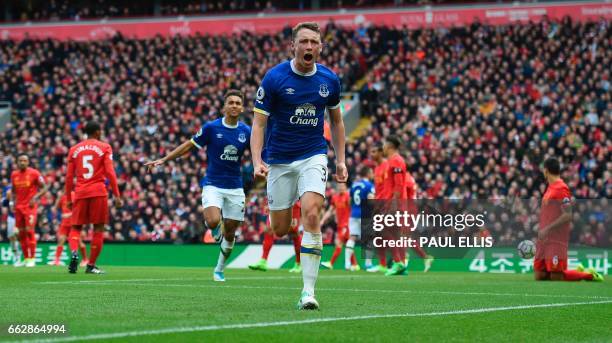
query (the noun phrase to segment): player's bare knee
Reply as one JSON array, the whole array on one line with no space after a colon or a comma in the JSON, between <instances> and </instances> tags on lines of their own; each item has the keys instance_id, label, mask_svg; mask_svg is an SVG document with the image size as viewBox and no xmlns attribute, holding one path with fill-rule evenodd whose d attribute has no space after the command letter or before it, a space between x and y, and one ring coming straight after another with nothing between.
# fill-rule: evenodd
<instances>
[{"instance_id":1,"label":"player's bare knee","mask_svg":"<svg viewBox=\"0 0 612 343\"><path fill-rule=\"evenodd\" d=\"M315 206L313 206L308 209L303 210L303 216L304 224L305 228L307 228L311 230L319 227L320 221L320 212L319 207Z\"/></svg>"},{"instance_id":2,"label":"player's bare knee","mask_svg":"<svg viewBox=\"0 0 612 343\"><path fill-rule=\"evenodd\" d=\"M236 220L234 220L228 219L224 221L223 233L224 237L227 241L234 241L235 237L235 233L236 229L240 226L241 222Z\"/></svg>"},{"instance_id":3,"label":"player's bare knee","mask_svg":"<svg viewBox=\"0 0 612 343\"><path fill-rule=\"evenodd\" d=\"M289 229L289 223L286 222L288 221L282 220L276 220L271 223L272 232L273 231L278 237L282 237L284 236L288 233Z\"/></svg>"},{"instance_id":4,"label":"player's bare knee","mask_svg":"<svg viewBox=\"0 0 612 343\"><path fill-rule=\"evenodd\" d=\"M212 229L217 227L219 224L221 220L220 216L213 214L206 215L206 212L205 215L205 221L207 226Z\"/></svg>"}]
</instances>

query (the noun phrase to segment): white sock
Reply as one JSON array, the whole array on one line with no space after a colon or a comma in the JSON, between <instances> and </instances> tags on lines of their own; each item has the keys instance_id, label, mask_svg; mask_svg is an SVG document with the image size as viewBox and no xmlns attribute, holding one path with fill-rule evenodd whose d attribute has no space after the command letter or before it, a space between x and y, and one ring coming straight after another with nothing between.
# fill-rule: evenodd
<instances>
[{"instance_id":1,"label":"white sock","mask_svg":"<svg viewBox=\"0 0 612 343\"><path fill-rule=\"evenodd\" d=\"M305 230L302 238L300 255L303 274L303 280L304 286L303 291L314 296L314 290L318 274L321 257L322 246L322 237L321 233L312 233Z\"/></svg>"},{"instance_id":2,"label":"white sock","mask_svg":"<svg viewBox=\"0 0 612 343\"><path fill-rule=\"evenodd\" d=\"M351 260L352 255L354 254L354 247L355 243L353 240L349 239L346 243L345 250L345 269L350 269L351 265L352 265Z\"/></svg>"},{"instance_id":3,"label":"white sock","mask_svg":"<svg viewBox=\"0 0 612 343\"><path fill-rule=\"evenodd\" d=\"M13 253L13 259L14 261L18 261L20 257L18 245L19 245L19 242L16 240L11 242L11 245Z\"/></svg>"},{"instance_id":4,"label":"white sock","mask_svg":"<svg viewBox=\"0 0 612 343\"><path fill-rule=\"evenodd\" d=\"M220 251L217 265L215 269L215 272L223 272L225 268L225 263L226 261L229 257L232 251L234 244L235 240L231 242L229 242L223 237L220 244Z\"/></svg>"}]
</instances>

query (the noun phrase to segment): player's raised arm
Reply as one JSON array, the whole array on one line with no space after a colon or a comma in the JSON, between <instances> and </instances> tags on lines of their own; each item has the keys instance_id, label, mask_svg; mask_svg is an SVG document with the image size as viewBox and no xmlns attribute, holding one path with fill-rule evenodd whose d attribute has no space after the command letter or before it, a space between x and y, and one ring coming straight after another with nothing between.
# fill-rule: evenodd
<instances>
[{"instance_id":1,"label":"player's raised arm","mask_svg":"<svg viewBox=\"0 0 612 343\"><path fill-rule=\"evenodd\" d=\"M165 156L163 158L152 161L146 162L145 165L149 171L158 166L163 164L168 161L172 161L190 151L194 146L193 140L189 140L184 142Z\"/></svg>"},{"instance_id":2,"label":"player's raised arm","mask_svg":"<svg viewBox=\"0 0 612 343\"><path fill-rule=\"evenodd\" d=\"M252 126L250 142L252 159L254 168L254 176L256 179L260 178L264 178L267 176L268 170L267 166L263 162L261 154L262 154L264 138L264 134L268 119L267 115L260 113L256 110L254 114L253 126Z\"/></svg>"},{"instance_id":3,"label":"player's raised arm","mask_svg":"<svg viewBox=\"0 0 612 343\"><path fill-rule=\"evenodd\" d=\"M332 138L332 145L333 145L336 157L336 172L335 177L337 182L346 182L348 178L347 168L345 162L345 129L340 108L339 106L334 108L329 108L330 126Z\"/></svg>"}]
</instances>

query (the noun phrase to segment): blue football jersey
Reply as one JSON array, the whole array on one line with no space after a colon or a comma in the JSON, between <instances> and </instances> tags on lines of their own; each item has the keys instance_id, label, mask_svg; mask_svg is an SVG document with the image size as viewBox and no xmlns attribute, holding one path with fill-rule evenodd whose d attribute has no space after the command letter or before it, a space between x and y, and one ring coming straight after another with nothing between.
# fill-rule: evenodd
<instances>
[{"instance_id":1,"label":"blue football jersey","mask_svg":"<svg viewBox=\"0 0 612 343\"><path fill-rule=\"evenodd\" d=\"M361 218L361 204L366 202L370 194L374 194L374 185L368 180L363 179L354 183L353 184L350 190L351 202L351 217L356 218Z\"/></svg>"},{"instance_id":2,"label":"blue football jersey","mask_svg":"<svg viewBox=\"0 0 612 343\"><path fill-rule=\"evenodd\" d=\"M244 151L249 146L251 129L245 124L240 122L235 126L228 126L222 118L206 123L192 138L191 141L197 148L207 147L207 156L208 166L206 174L201 183L204 186L211 185L219 188L228 189L242 188L241 161Z\"/></svg>"},{"instance_id":3,"label":"blue football jersey","mask_svg":"<svg viewBox=\"0 0 612 343\"><path fill-rule=\"evenodd\" d=\"M9 185L2 189L2 201L1 199L2 207L7 207L7 215L10 217L14 217L14 215L12 211L10 209L10 202L7 196L8 191L11 190L12 187Z\"/></svg>"},{"instance_id":4,"label":"blue football jersey","mask_svg":"<svg viewBox=\"0 0 612 343\"><path fill-rule=\"evenodd\" d=\"M264 143L265 149L262 153L263 160L269 164L284 164L308 158L315 155L327 153L327 146L324 136L324 116L326 108L338 108L340 104L340 94L341 90L340 81L336 74L326 67L320 64L315 64L313 71L307 74L300 73L294 66L293 60L281 63L269 70L264 77L256 95L254 111L268 116Z\"/></svg>"}]
</instances>

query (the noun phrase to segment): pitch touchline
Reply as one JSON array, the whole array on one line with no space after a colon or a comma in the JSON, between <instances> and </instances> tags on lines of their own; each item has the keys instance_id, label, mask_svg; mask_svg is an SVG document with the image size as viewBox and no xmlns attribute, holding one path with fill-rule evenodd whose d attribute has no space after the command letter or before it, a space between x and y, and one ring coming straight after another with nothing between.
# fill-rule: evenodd
<instances>
[{"instance_id":1,"label":"pitch touchline","mask_svg":"<svg viewBox=\"0 0 612 343\"><path fill-rule=\"evenodd\" d=\"M525 305L459 310L435 312L417 313L385 314L379 314L358 316L318 318L311 319L290 321L268 322L218 325L183 327L178 327L154 330L133 331L113 333L88 335L37 340L29 340L20 342L35 342L44 343L107 339L152 335L194 332L224 330L286 326L302 324L310 324L343 321L374 319L396 318L422 317L451 315L472 314L527 309L546 308L601 304L605 304L612 303L612 300L600 301L569 303L559 303L532 305Z\"/></svg>"},{"instance_id":2,"label":"pitch touchline","mask_svg":"<svg viewBox=\"0 0 612 343\"><path fill-rule=\"evenodd\" d=\"M318 291L343 292L363 292L386 293L431 294L466 295L502 296L508 297L513 296L536 297L565 298L590 299L599 299L612 300L612 297L599 296L567 295L559 295L519 293L502 293L480 292L443 291L424 291L402 290L374 289L335 288L326 288L317 288ZM263 289L286 290L300 290L301 287L262 286L213 284L204 285L190 284L155 284L126 282L125 285L136 286L172 287L208 288L223 288L246 289ZM100 280L95 285L112 285L122 284L115 282L106 284ZM93 283L82 283L82 285L90 285Z\"/></svg>"}]
</instances>

